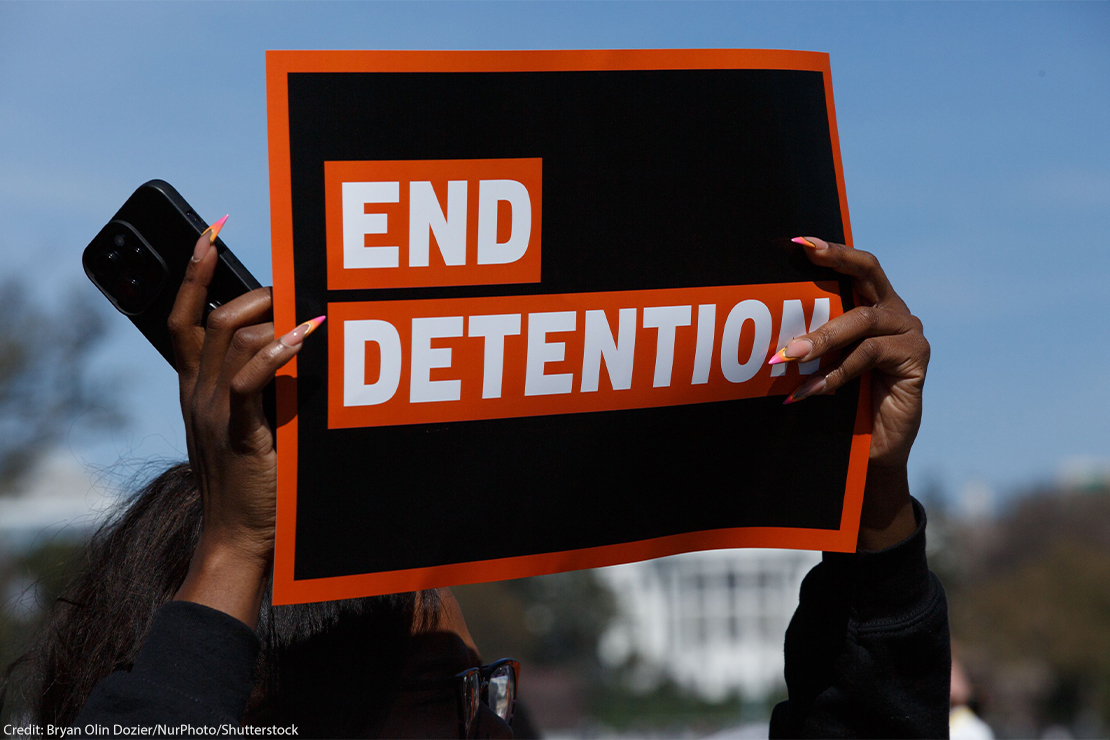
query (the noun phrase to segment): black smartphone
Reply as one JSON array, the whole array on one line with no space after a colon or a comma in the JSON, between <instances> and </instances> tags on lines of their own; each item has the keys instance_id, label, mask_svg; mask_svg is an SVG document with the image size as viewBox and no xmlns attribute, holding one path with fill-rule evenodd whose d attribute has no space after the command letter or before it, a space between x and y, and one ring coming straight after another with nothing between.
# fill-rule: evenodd
<instances>
[{"instance_id":1,"label":"black smartphone","mask_svg":"<svg viewBox=\"0 0 1110 740\"><path fill-rule=\"evenodd\" d=\"M118 310L126 315L175 370L176 366L167 322L197 240L209 225L169 183L157 179L146 182L136 190L84 250L82 260L87 276ZM219 259L209 290L205 316L220 305L261 286L257 280L239 261L218 236L215 243ZM272 429L276 429L275 390L272 382L263 392L264 411Z\"/></svg>"},{"instance_id":2,"label":"black smartphone","mask_svg":"<svg viewBox=\"0 0 1110 740\"><path fill-rule=\"evenodd\" d=\"M145 183L136 190L84 250L82 260L86 275L119 311L125 314L171 365L175 366L173 350L167 327L167 322L197 240L208 225L170 184L156 179ZM214 243L220 257L208 293L207 312L261 285L218 237Z\"/></svg>"}]
</instances>

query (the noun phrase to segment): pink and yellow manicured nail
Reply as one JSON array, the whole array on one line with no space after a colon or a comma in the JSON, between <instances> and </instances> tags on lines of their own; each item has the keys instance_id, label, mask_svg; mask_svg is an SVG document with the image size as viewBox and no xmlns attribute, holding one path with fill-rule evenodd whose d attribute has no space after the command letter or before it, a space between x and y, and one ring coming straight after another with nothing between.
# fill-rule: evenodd
<instances>
[{"instance_id":1,"label":"pink and yellow manicured nail","mask_svg":"<svg viewBox=\"0 0 1110 740\"><path fill-rule=\"evenodd\" d=\"M795 237L790 240L796 244L815 249L819 247L811 241L803 237Z\"/></svg>"},{"instance_id":2,"label":"pink and yellow manicured nail","mask_svg":"<svg viewBox=\"0 0 1110 740\"><path fill-rule=\"evenodd\" d=\"M795 337L771 357L767 365L774 365L786 362L796 361L808 355L813 349L812 343L808 340L799 340Z\"/></svg>"},{"instance_id":3,"label":"pink and yellow manicured nail","mask_svg":"<svg viewBox=\"0 0 1110 740\"><path fill-rule=\"evenodd\" d=\"M786 348L785 346L773 355L767 363L769 365L776 365L785 362L794 361L798 359L797 357L791 357L786 355Z\"/></svg>"},{"instance_id":4,"label":"pink and yellow manicured nail","mask_svg":"<svg viewBox=\"0 0 1110 740\"><path fill-rule=\"evenodd\" d=\"M220 231L228 219L229 215L224 216L209 226L202 234L202 236L206 234L209 236L209 242L214 243Z\"/></svg>"},{"instance_id":5,"label":"pink and yellow manicured nail","mask_svg":"<svg viewBox=\"0 0 1110 740\"><path fill-rule=\"evenodd\" d=\"M316 330L326 319L326 315L322 315L301 324L280 338L280 342L290 348L297 346L302 343L305 338Z\"/></svg>"}]
</instances>

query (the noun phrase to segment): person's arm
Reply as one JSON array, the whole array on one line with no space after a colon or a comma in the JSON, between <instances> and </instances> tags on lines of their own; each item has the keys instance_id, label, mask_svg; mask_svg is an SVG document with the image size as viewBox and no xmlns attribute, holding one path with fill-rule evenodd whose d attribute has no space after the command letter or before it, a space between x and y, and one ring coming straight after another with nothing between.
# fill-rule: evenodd
<instances>
[{"instance_id":1,"label":"person's arm","mask_svg":"<svg viewBox=\"0 0 1110 740\"><path fill-rule=\"evenodd\" d=\"M275 339L270 288L260 288L215 309L204 322L207 292L218 259L213 237L200 237L168 321L179 375L180 394L191 466L196 475L203 502L202 534L186 578L175 598L209 606L254 628L272 563L276 514L276 451L273 434L263 413L262 392L278 370L298 352L305 337L319 325L319 321L306 322L279 339Z\"/></svg>"},{"instance_id":2,"label":"person's arm","mask_svg":"<svg viewBox=\"0 0 1110 740\"><path fill-rule=\"evenodd\" d=\"M195 726L238 725L253 687L253 672L259 649L255 628L272 563L276 512L276 454L273 435L263 412L262 393L280 367L290 360L319 322L309 322L275 340L270 288L257 289L215 309L204 323L207 290L218 260L214 232L206 232L198 241L168 323L174 346L191 468L199 486L203 504L202 532L187 574L173 601L160 607L131 671L115 672L96 687L78 717L77 724L124 725L188 724Z\"/></svg>"},{"instance_id":3,"label":"person's arm","mask_svg":"<svg viewBox=\"0 0 1110 740\"><path fill-rule=\"evenodd\" d=\"M253 673L260 646L255 633L239 620L221 611L188 601L173 601L161 606L131 670L115 672L97 685L74 722L74 726L84 728L90 725L113 728L117 725L125 727L180 726L205 727L238 726L253 688Z\"/></svg>"},{"instance_id":4,"label":"person's arm","mask_svg":"<svg viewBox=\"0 0 1110 740\"><path fill-rule=\"evenodd\" d=\"M807 738L870 737L893 738L948 737L950 642L945 594L936 576L929 571L925 555L925 514L917 504L918 526L908 539L878 552L828 553L804 580L799 604L786 635L785 654L788 700L775 707L769 732L772 738Z\"/></svg>"},{"instance_id":5,"label":"person's arm","mask_svg":"<svg viewBox=\"0 0 1110 740\"><path fill-rule=\"evenodd\" d=\"M810 261L850 276L860 305L783 347L771 362L814 360L836 349L841 358L801 384L787 403L834 391L866 371L871 371L872 441L856 553L827 553L802 584L800 603L787 632L785 654L788 700L776 706L770 726L771 737L947 737L950 650L946 600L938 579L929 571L925 556L925 513L909 494L907 459L921 423L922 394L930 352L921 324L894 290L874 255L811 237L798 237Z\"/></svg>"}]
</instances>

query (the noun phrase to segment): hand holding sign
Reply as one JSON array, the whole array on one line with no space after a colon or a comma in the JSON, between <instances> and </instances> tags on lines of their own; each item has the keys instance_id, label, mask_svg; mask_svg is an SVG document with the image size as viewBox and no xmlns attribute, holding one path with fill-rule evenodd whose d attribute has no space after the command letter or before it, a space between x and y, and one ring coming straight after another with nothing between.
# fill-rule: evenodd
<instances>
[{"instance_id":1,"label":"hand holding sign","mask_svg":"<svg viewBox=\"0 0 1110 740\"><path fill-rule=\"evenodd\" d=\"M794 241L804 244L809 260L851 276L855 292L865 303L834 319L813 332L793 339L771 360L812 361L830 351L850 347L838 365L804 382L786 401L795 402L814 395L832 392L865 371L875 370L871 378L872 412L872 435L868 483L861 526L860 549L881 549L906 537L914 530L905 466L921 421L923 387L931 350L920 323L893 288L878 261L872 254L812 237L800 237Z\"/></svg>"}]
</instances>

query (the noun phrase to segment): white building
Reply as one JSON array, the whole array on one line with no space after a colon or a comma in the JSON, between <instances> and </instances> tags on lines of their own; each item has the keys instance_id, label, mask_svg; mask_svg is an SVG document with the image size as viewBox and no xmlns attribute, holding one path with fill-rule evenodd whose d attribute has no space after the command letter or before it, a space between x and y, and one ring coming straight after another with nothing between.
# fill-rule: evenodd
<instances>
[{"instance_id":1,"label":"white building","mask_svg":"<svg viewBox=\"0 0 1110 740\"><path fill-rule=\"evenodd\" d=\"M806 573L821 559L819 552L760 549L742 549L699 552L601 569L597 572L615 593L620 613L600 643L601 660L616 667L635 660L635 682L647 691L666 677L708 699L718 700L737 690L745 700L762 700L783 685L783 640L787 626L798 602L799 587Z\"/></svg>"},{"instance_id":2,"label":"white building","mask_svg":"<svg viewBox=\"0 0 1110 740\"><path fill-rule=\"evenodd\" d=\"M61 449L44 457L28 474L19 489L4 492L0 497L0 557L8 550L22 550L55 537L82 538L103 519L118 499L71 453Z\"/></svg>"}]
</instances>

